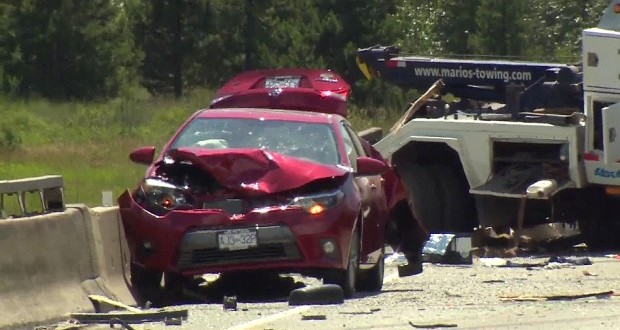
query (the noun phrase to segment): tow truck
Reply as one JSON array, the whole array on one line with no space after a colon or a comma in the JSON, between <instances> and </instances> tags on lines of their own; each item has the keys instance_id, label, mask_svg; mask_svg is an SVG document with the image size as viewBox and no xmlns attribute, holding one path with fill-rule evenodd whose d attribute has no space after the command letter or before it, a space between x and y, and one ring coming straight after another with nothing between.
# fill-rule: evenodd
<instances>
[{"instance_id":1,"label":"tow truck","mask_svg":"<svg viewBox=\"0 0 620 330\"><path fill-rule=\"evenodd\" d=\"M431 233L452 232L470 232L480 227L521 229L547 223L558 222L572 224L579 228L589 247L594 249L620 242L616 237L620 231L620 1L612 0L596 27L582 30L582 62L571 64L420 57L402 54L396 46L376 46L357 50L357 65L368 79L380 79L398 86L426 91L411 104L399 121L374 145L395 167L408 193L408 202L413 214Z\"/></svg>"}]
</instances>

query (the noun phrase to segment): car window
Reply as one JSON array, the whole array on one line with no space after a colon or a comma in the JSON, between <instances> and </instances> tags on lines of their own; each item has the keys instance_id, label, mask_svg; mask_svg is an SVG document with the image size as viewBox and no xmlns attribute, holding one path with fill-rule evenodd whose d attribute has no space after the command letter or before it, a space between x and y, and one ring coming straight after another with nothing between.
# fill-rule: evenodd
<instances>
[{"instance_id":1,"label":"car window","mask_svg":"<svg viewBox=\"0 0 620 330\"><path fill-rule=\"evenodd\" d=\"M200 147L210 149L255 148L274 151L288 156L292 156L331 165L335 165L339 163L337 148L334 135L330 126L325 124L278 120L269 120L237 118L196 118L185 127L171 145L171 149L183 147Z\"/></svg>"},{"instance_id":2,"label":"car window","mask_svg":"<svg viewBox=\"0 0 620 330\"><path fill-rule=\"evenodd\" d=\"M359 141L357 141L352 137L350 132L347 127L349 126L345 122L341 122L340 128L343 139L344 144L346 153L352 168L355 170L357 169L357 159L360 154L360 150L362 150L361 145L359 147Z\"/></svg>"},{"instance_id":3,"label":"car window","mask_svg":"<svg viewBox=\"0 0 620 330\"><path fill-rule=\"evenodd\" d=\"M367 155L359 138L356 132L349 125L345 123L345 127L347 131L348 131L358 154L358 156L367 156Z\"/></svg>"}]
</instances>

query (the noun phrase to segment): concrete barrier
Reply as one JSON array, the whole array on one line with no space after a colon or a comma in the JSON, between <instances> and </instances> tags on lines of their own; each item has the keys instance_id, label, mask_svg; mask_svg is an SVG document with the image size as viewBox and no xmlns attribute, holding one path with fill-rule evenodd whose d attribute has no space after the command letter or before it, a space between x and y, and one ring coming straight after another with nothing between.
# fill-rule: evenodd
<instances>
[{"instance_id":1,"label":"concrete barrier","mask_svg":"<svg viewBox=\"0 0 620 330\"><path fill-rule=\"evenodd\" d=\"M85 293L92 285L88 281L97 277L91 254L91 245L87 237L87 228L80 210L69 209L64 212L60 212L25 218L9 219L0 219L0 328L15 328L49 320L59 319L68 312L91 311L93 307Z\"/></svg>"},{"instance_id":2,"label":"concrete barrier","mask_svg":"<svg viewBox=\"0 0 620 330\"><path fill-rule=\"evenodd\" d=\"M14 329L54 322L65 319L67 314L73 312L91 312L95 310L87 295L92 294L103 295L130 305L135 305L135 301L129 291L126 282L128 278L128 253L122 225L116 207L98 208L90 209L83 205L67 205L66 211L30 217L0 220L0 329Z\"/></svg>"},{"instance_id":3,"label":"concrete barrier","mask_svg":"<svg viewBox=\"0 0 620 330\"><path fill-rule=\"evenodd\" d=\"M129 252L120 215L117 207L98 207L90 209L90 217L92 224L95 251L97 256L97 267L102 285L107 291L108 297L124 303L128 305L135 305L136 301L128 289L129 285Z\"/></svg>"}]
</instances>

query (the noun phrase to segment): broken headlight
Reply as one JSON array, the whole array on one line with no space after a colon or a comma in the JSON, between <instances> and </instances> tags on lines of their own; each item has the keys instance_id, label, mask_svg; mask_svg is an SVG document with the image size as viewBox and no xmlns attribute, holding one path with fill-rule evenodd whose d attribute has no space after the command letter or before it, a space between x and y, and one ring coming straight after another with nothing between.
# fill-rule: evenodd
<instances>
[{"instance_id":1,"label":"broken headlight","mask_svg":"<svg viewBox=\"0 0 620 330\"><path fill-rule=\"evenodd\" d=\"M311 195L297 197L293 199L289 206L296 207L301 207L306 211L311 214L319 214L332 207L340 203L344 197L344 193L340 190L336 190L334 191Z\"/></svg>"},{"instance_id":2,"label":"broken headlight","mask_svg":"<svg viewBox=\"0 0 620 330\"><path fill-rule=\"evenodd\" d=\"M183 193L183 189L182 188L162 180L147 177L141 185L136 193L136 200L147 210L157 215L162 215L174 209L188 209L193 207L193 206Z\"/></svg>"}]
</instances>

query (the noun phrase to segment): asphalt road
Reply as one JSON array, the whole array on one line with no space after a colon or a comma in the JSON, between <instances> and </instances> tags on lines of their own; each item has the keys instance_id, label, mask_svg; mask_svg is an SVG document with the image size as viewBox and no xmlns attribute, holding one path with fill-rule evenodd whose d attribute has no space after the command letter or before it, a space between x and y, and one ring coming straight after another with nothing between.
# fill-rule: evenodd
<instances>
[{"instance_id":1,"label":"asphalt road","mask_svg":"<svg viewBox=\"0 0 620 330\"><path fill-rule=\"evenodd\" d=\"M524 267L549 261L549 257L498 259L475 259L473 265L460 266L450 265L425 264L424 272L417 276L402 278L397 277L395 266L388 266L383 291L377 294L359 294L339 305L288 306L286 292L293 280L282 281L287 284L276 286L250 297L240 296L236 310L224 310L221 302L179 305L173 308L187 308L190 316L179 326L166 326L162 323L140 324L135 329L316 329L403 329L455 327L465 329L620 329L620 296L609 291L620 292L620 259L600 256L587 256L592 265L578 265L553 263L546 267ZM319 285L318 281L310 278L295 277L296 284ZM489 267L489 262L510 260L514 267ZM264 283L256 283L249 279L246 283L250 288L268 288ZM574 296L601 293L597 296L578 298ZM273 295L266 291L275 289Z\"/></svg>"}]
</instances>

